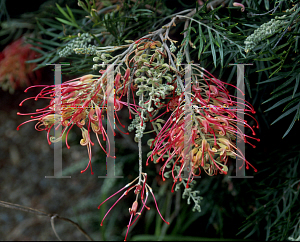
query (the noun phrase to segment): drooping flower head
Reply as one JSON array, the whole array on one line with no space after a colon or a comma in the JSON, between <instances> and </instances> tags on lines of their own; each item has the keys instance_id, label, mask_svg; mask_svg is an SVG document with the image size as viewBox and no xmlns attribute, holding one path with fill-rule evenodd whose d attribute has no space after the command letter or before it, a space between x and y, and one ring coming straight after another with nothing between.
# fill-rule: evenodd
<instances>
[{"instance_id":1,"label":"drooping flower head","mask_svg":"<svg viewBox=\"0 0 300 242\"><path fill-rule=\"evenodd\" d=\"M243 120L240 119L236 112L255 112L250 104L246 104L244 110L239 110L242 104L229 94L222 81L219 80L202 68L200 70L196 68L194 74L195 80L192 84L191 103L193 114L189 124L185 123L185 110L184 93L180 97L174 98L173 102L177 102L177 107L173 111L171 115L154 140L150 144L153 149L150 153L147 162L150 160L157 162L162 161L164 164L161 168L162 179L165 180L164 175L165 170L168 165L172 164L172 176L175 184L180 179L184 168L190 168L187 186L192 181L194 176L199 176L202 168L209 176L216 175L217 173L226 174L228 170L227 165L228 157L236 158L237 157L243 159L247 169L251 166L256 170L245 158L242 152L236 146L234 142L237 136L254 147L246 138L258 139L243 134L237 125L240 123L252 130L252 134L255 135L253 128ZM186 142L185 140L186 127L191 127L191 135ZM235 106L236 110L230 109L230 106ZM174 103L171 104L174 108Z\"/></svg>"},{"instance_id":2,"label":"drooping flower head","mask_svg":"<svg viewBox=\"0 0 300 242\"><path fill-rule=\"evenodd\" d=\"M133 191L136 196L136 198L134 202L133 203L131 208L129 208L129 212L130 216L129 223L127 226L127 230L124 241L126 241L127 236L130 228L137 220L142 213L144 209L151 210L149 209L151 208L146 205L149 194L150 192L152 196L157 210L157 211L161 218L165 223L169 225L169 221L168 223L162 216L159 209L154 195L152 189L147 183L147 173L141 173L142 179L139 177L136 178L131 182L126 185L118 191L109 197L101 203L98 207L98 209L107 201L122 191L125 190L125 191L117 200L111 207L107 212L103 218L100 225L101 227L103 224L103 222L109 213L118 202L131 191ZM139 196L143 206L141 208L139 212L137 212L138 206L138 200ZM136 185L134 183L137 181Z\"/></svg>"},{"instance_id":3,"label":"drooping flower head","mask_svg":"<svg viewBox=\"0 0 300 242\"><path fill-rule=\"evenodd\" d=\"M117 98L110 98L110 92L114 92L111 88L107 88L107 80L106 76L85 75L85 76L68 81L60 85L54 85L46 86L42 85L34 86L33 87L44 87L37 96L27 98L20 103L21 107L26 100L31 99L38 100L39 98L50 99L50 104L46 107L41 109L37 109L35 113L29 113L25 114L17 113L20 115L33 115L30 120L19 125L17 129L24 124L33 121L38 121L34 128L39 131L47 130L47 138L49 144L60 141L63 135L66 134L66 146L70 148L68 144L68 135L73 126L76 126L80 128L82 133L82 138L80 144L87 147L89 158L89 165L82 172L86 170L91 163L91 147L95 144L91 141L90 134L91 129L95 134L99 144L105 153L109 156L110 154L110 146L108 152L102 147L99 137L100 134L105 142L109 138L102 123L109 102L114 104L114 116L118 121L117 111L121 110L123 106L128 104L121 101ZM58 126L62 128L60 137L56 138L50 135L50 132L58 129ZM114 120L107 119L107 125L112 128ZM25 91L26 92L32 87L28 87ZM116 78L120 78L118 74ZM123 128L125 126L120 123Z\"/></svg>"}]
</instances>

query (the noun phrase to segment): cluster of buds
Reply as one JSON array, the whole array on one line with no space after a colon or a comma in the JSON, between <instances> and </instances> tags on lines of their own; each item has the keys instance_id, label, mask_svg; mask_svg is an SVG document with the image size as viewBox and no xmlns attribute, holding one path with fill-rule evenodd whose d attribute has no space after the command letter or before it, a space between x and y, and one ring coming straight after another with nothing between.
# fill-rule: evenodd
<instances>
[{"instance_id":1,"label":"cluster of buds","mask_svg":"<svg viewBox=\"0 0 300 242\"><path fill-rule=\"evenodd\" d=\"M41 78L41 70L33 71L33 69L37 66L36 63L26 63L26 61L36 58L41 55L32 49L32 45L24 43L24 38L20 38L9 45L0 53L0 85L4 91L9 90L12 94L16 88L21 87L25 87L29 86L33 82L39 82Z\"/></svg>"},{"instance_id":2,"label":"cluster of buds","mask_svg":"<svg viewBox=\"0 0 300 242\"><path fill-rule=\"evenodd\" d=\"M242 153L233 142L239 135L247 144L246 136L258 141L260 140L243 134L237 126L238 122L251 129L254 136L255 134L253 128L243 120L240 119L233 109L232 111L227 107L234 106L239 106L239 102L233 100L232 96L228 94L223 82L219 80L206 71L205 69L201 68L201 74L202 82L197 82L192 83L192 96L191 105L195 111L189 124L185 122L185 106L183 94L179 97L174 98L177 105L172 114L155 139L148 143L154 149L148 154L147 165L150 159L156 162L163 161L164 165L161 168L162 179L165 180L164 176L165 168L171 165L168 164L174 163L171 171L175 186L177 180L181 181L181 174L184 168L189 168L189 177L186 185L187 189L194 176L198 176L202 173L200 167L210 176L215 175L218 173L227 174L228 169L226 165L229 157L235 158L238 157L244 160L246 164L246 169L249 169L249 165L256 169L247 161ZM185 144L185 140L186 126L191 130L191 135ZM251 105L245 105L249 108L244 110L255 113ZM173 175L175 170L177 171L177 176ZM189 143L189 147L184 146Z\"/></svg>"},{"instance_id":3,"label":"cluster of buds","mask_svg":"<svg viewBox=\"0 0 300 242\"><path fill-rule=\"evenodd\" d=\"M87 33L80 34L79 32L78 36L73 39L61 50L58 53L60 57L66 57L72 54L76 53L86 53L94 55L96 52L96 47L88 43L92 41L92 37Z\"/></svg>"},{"instance_id":4,"label":"cluster of buds","mask_svg":"<svg viewBox=\"0 0 300 242\"><path fill-rule=\"evenodd\" d=\"M130 131L136 128L136 138L140 138L143 136L143 132L145 128L145 122L157 115L160 109L167 108L165 112L159 115L157 118L168 112L168 105L166 102L170 97L176 95L175 90L177 86L175 74L181 74L167 62L167 54L160 41L154 41L147 38L143 38L135 42L134 49L131 53L129 53L126 59L127 70L125 74L126 77L133 76L129 80L124 78L125 83L120 84L118 79L115 85L118 93L122 92L121 96L128 93L127 92L129 84L134 92L132 92L134 103L135 101L134 94L140 97L137 110L140 111L135 114L135 118L129 128ZM133 73L130 73L130 68L133 68Z\"/></svg>"},{"instance_id":5,"label":"cluster of buds","mask_svg":"<svg viewBox=\"0 0 300 242\"><path fill-rule=\"evenodd\" d=\"M127 230L124 241L126 241L129 229L136 221L138 218L142 213L144 209L150 210L150 208L146 204L148 198L149 192L150 192L153 197L155 204L157 210L160 216L165 223L169 224L162 216L158 208L158 206L154 195L151 187L146 183L147 179L147 174L145 173L141 173L142 178L140 177L135 178L134 180L126 185L118 191L109 197L98 206L98 209L107 201L122 191L125 190L125 191L117 200L106 213L101 222L100 226L102 226L104 220L112 209L124 196L128 195L129 192L134 189L134 193L136 196L136 198L132 205L132 206L129 210L130 218L129 223L127 226ZM140 195L140 199L143 206L141 208L139 212L137 212L138 208L138 201ZM134 184L137 180L139 181L135 184Z\"/></svg>"},{"instance_id":6,"label":"cluster of buds","mask_svg":"<svg viewBox=\"0 0 300 242\"><path fill-rule=\"evenodd\" d=\"M258 28L254 31L254 33L248 36L244 42L245 44L245 49L246 53L247 53L258 45L258 43L262 41L264 39L269 37L274 34L279 32L290 24L288 20L287 15L282 15L284 16L277 16L273 19L270 20L270 21L263 24ZM285 10L288 14L289 13L295 10L296 4L293 8Z\"/></svg>"}]
</instances>

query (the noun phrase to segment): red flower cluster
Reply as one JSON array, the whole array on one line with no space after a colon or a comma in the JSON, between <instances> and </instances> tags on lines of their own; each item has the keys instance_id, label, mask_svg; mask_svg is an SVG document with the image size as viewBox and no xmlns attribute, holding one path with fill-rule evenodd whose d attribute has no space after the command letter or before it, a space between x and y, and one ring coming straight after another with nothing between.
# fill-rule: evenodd
<instances>
[{"instance_id":1,"label":"red flower cluster","mask_svg":"<svg viewBox=\"0 0 300 242\"><path fill-rule=\"evenodd\" d=\"M174 180L174 184L181 179L181 173L185 167L191 168L189 174L187 185L192 181L194 176L199 176L201 172L200 167L209 175L216 175L218 172L222 174L227 174L228 169L226 165L229 156L234 158L238 157L244 160L246 164L246 169L249 169L249 165L255 169L245 158L242 152L236 146L233 142L237 135L250 144L245 137L249 137L258 141L260 140L243 134L236 124L241 123L252 130L252 134L255 135L253 128L243 120L241 120L235 112L245 112L237 110L231 110L227 107L233 106L237 107L241 106L240 102L233 101L233 96L229 95L227 90L224 86L223 82L219 80L202 68L199 75L203 81L194 83L192 87L192 93L191 106L194 112L191 120L189 124L185 124L185 102L182 94L180 98L175 98L177 105L172 114L152 143L153 150L147 161L147 165L149 160L157 162L162 161L164 162L160 172L165 181L164 174L167 164L173 163L172 176ZM191 127L191 135L188 141L184 143L184 138L185 130L187 126ZM255 113L251 104L246 104L247 109L245 111ZM188 165L185 161L185 158L190 161ZM177 177L174 172L177 166ZM185 147L186 143L190 147ZM189 148L191 152L188 154Z\"/></svg>"},{"instance_id":2,"label":"red flower cluster","mask_svg":"<svg viewBox=\"0 0 300 242\"><path fill-rule=\"evenodd\" d=\"M103 140L105 141L109 138L102 123L108 102L114 102L114 115L119 120L117 113L123 106L128 104L116 99L111 100L107 98L109 90L107 90L107 77L101 78L91 75L85 75L85 76L68 81L60 85L38 85L27 88L24 92L33 87L44 87L38 95L34 97L30 97L22 101L20 104L21 107L26 100L31 99L38 100L39 98L50 99L50 104L46 107L41 109L37 109L35 113L28 113L24 114L18 113L18 115L37 115L35 116L31 116L31 120L25 122L18 126L17 131L21 125L33 121L39 121L35 126L36 130L40 131L47 130L47 135L48 143L60 141L63 135L66 133L66 146L70 148L68 144L68 135L74 124L82 130L82 138L80 142L81 146L87 146L89 157L89 164L82 172L86 171L91 164L91 148L94 144L90 138L90 129L94 132L97 138L99 144L105 153L108 155L110 154L110 146L108 153L102 146L98 135L102 135ZM52 137L50 134L51 130L58 129L59 125L63 128L59 138ZM112 129L113 121L108 119L108 123ZM126 127L119 122L122 127ZM117 74L116 78L120 78Z\"/></svg>"},{"instance_id":3,"label":"red flower cluster","mask_svg":"<svg viewBox=\"0 0 300 242\"><path fill-rule=\"evenodd\" d=\"M31 82L38 83L41 78L41 71L40 69L34 72L33 73L33 69L37 66L36 63L25 63L26 61L37 58L41 55L40 54L31 49L32 45L24 43L24 38L20 38L9 45L0 53L0 86L5 90L9 89L12 93L16 88L30 86Z\"/></svg>"}]
</instances>

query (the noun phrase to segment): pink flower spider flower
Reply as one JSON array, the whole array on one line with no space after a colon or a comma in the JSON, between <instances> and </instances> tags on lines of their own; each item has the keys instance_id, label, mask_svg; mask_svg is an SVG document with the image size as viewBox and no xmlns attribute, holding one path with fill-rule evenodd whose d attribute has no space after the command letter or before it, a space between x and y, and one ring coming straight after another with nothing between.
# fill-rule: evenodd
<instances>
[{"instance_id":1,"label":"pink flower spider flower","mask_svg":"<svg viewBox=\"0 0 300 242\"><path fill-rule=\"evenodd\" d=\"M39 99L50 99L49 105L41 109L37 109L35 113L27 113L23 114L18 112L18 115L32 115L30 120L24 122L17 127L17 131L21 125L33 121L38 121L34 128L39 131L46 130L48 143L56 142L61 140L64 134L66 134L66 138L65 140L67 148L71 148L68 144L68 135L73 126L75 125L81 129L83 138L80 143L83 146L87 147L89 158L89 163L86 169L85 169L80 172L85 172L90 165L91 167L91 147L95 144L91 141L90 134L91 129L95 134L98 142L104 152L109 156L110 154L110 145L107 153L102 145L98 135L102 135L103 142L109 139L102 122L108 102L114 102L114 117L116 117L122 127L125 127L119 120L117 112L122 109L123 105L127 105L127 103L120 101L119 98L111 99L106 99L105 96L107 96L106 89L107 81L106 77L102 78L91 74L65 82L60 85L38 85L29 87L24 91L26 92L33 87L44 87L37 96L27 98L20 103L21 107L26 100L33 99L36 101ZM57 129L61 126L62 130L59 139L50 136L51 130ZM108 119L107 126L113 128L112 120ZM136 110L134 104L132 109ZM117 128L122 132L116 123Z\"/></svg>"},{"instance_id":2,"label":"pink flower spider flower","mask_svg":"<svg viewBox=\"0 0 300 242\"><path fill-rule=\"evenodd\" d=\"M237 7L241 7L241 12L244 12L245 10L245 6L244 5L240 3L235 2L234 1L233 6Z\"/></svg>"},{"instance_id":3,"label":"pink flower spider flower","mask_svg":"<svg viewBox=\"0 0 300 242\"><path fill-rule=\"evenodd\" d=\"M191 105L194 110L191 127L191 135L187 143L190 145L189 163L186 164L184 157L186 157L187 149L184 145L185 122L184 121L184 102L183 93L177 100L177 106L152 143L153 150L147 160L146 166L149 160L157 162L162 161L164 163L160 171L163 180L165 180L164 176L165 168L169 163L173 163L172 170L172 176L175 184L180 177L181 173L187 165L190 169L187 185L192 181L194 176L199 176L201 173L200 166L209 175L216 175L218 172L222 174L227 174L228 169L226 165L229 157L238 157L244 160L244 164L246 164L246 169L249 169L249 165L253 167L255 172L257 171L245 158L241 151L237 148L234 142L237 136L254 147L246 138L247 137L259 141L259 139L243 134L237 125L238 122L251 129L253 135L255 135L253 128L244 120L242 120L234 113L242 111L228 109L229 106L235 106L239 107L240 103L238 101L234 101L233 96L229 95L227 90L224 86L224 83L203 69L204 72L200 75L204 82L192 84L192 95ZM244 111L255 113L251 104L247 103ZM174 171L177 165L180 165L179 173L175 178ZM251 117L257 122L252 116L248 114ZM167 157L165 161L164 157Z\"/></svg>"},{"instance_id":4,"label":"pink flower spider flower","mask_svg":"<svg viewBox=\"0 0 300 242\"><path fill-rule=\"evenodd\" d=\"M147 178L147 174L145 173L140 173L143 177L143 179L136 178L131 182L126 185L115 193L102 202L98 207L98 209L107 201L122 191L125 190L125 191L117 200L106 213L101 222L100 226L103 226L103 222L104 220L112 209L124 196L128 195L129 192L135 188L134 193L136 196L136 198L132 205L132 206L129 210L130 217L129 222L127 226L127 230L124 241L126 241L129 230L130 227L136 222L138 218L141 214L144 209L150 210L150 208L146 204L148 198L149 192L150 192L153 197L155 204L157 210L159 214L163 221L169 225L169 221L168 223L162 216L160 212L154 195L152 189L146 182ZM138 206L138 200L140 194L140 199L143 205L139 212L137 212ZM139 179L139 180L135 185L131 185L138 180ZM135 217L134 221L133 217Z\"/></svg>"}]
</instances>

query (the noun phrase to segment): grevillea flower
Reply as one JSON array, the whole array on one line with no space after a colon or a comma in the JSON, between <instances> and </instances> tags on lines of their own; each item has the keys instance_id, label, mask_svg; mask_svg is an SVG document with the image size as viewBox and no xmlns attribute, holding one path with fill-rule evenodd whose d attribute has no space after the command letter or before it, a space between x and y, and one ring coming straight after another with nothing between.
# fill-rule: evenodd
<instances>
[{"instance_id":1,"label":"grevillea flower","mask_svg":"<svg viewBox=\"0 0 300 242\"><path fill-rule=\"evenodd\" d=\"M235 112L250 112L255 113L252 106L247 103L245 111L237 109L242 106L240 102L234 100L233 96L229 95L225 87L223 82L219 80L202 68L200 70L196 68L195 71L199 70L199 74L194 74L195 77L200 77L201 82L198 80L192 84L192 98L191 103L194 113L193 117L190 124L191 128L191 136L188 141L191 152L187 154L187 148L184 141L185 125L184 119L185 115L183 94L179 97L173 99L177 102L177 106L157 136L152 142L151 147L153 150L147 160L147 165L150 159L156 162L163 161L164 163L160 171L163 180L165 180L164 176L165 168L169 163L173 163L172 174L174 180L174 184L181 179L180 174L187 165L191 168L189 174L187 185L192 181L194 176L199 176L201 173L200 167L210 176L215 175L218 173L227 174L228 169L226 165L229 157L235 158L238 157L244 160L247 169L251 166L256 170L245 158L242 152L236 146L234 142L237 136L254 147L246 138L247 137L259 141L259 139L248 136L242 133L236 124L241 122L245 126L251 129L253 135L256 135L253 129L245 120L241 120ZM190 164L186 164L185 160L186 154L189 158ZM236 106L237 111L228 109L231 106ZM177 177L174 172L177 166L177 171ZM171 106L174 107L174 102Z\"/></svg>"},{"instance_id":2,"label":"grevillea flower","mask_svg":"<svg viewBox=\"0 0 300 242\"><path fill-rule=\"evenodd\" d=\"M241 7L241 12L244 12L245 10L245 6L244 5L240 3L235 2L234 1L233 6L237 7Z\"/></svg>"},{"instance_id":3,"label":"grevillea flower","mask_svg":"<svg viewBox=\"0 0 300 242\"><path fill-rule=\"evenodd\" d=\"M41 70L33 71L33 69L37 66L36 63L24 63L29 60L38 58L41 55L35 51L31 49L33 46L29 44L24 43L24 38L20 38L4 48L4 49L0 54L0 86L5 90L9 89L11 93L17 88L30 86L31 83L38 83L41 78Z\"/></svg>"},{"instance_id":4,"label":"grevillea flower","mask_svg":"<svg viewBox=\"0 0 300 242\"><path fill-rule=\"evenodd\" d=\"M110 154L110 146L108 152L102 147L99 137L101 134L103 141L109 140L102 122L105 112L106 114L107 103L110 102L114 103L114 116L118 121L117 111L121 110L123 106L128 104L120 101L120 98L112 99L107 98L112 90L108 90L107 85L107 80L106 76L103 76L87 75L68 81L60 85L39 85L30 87L25 90L26 93L31 87L44 87L37 96L27 98L20 103L21 107L25 101L31 99L37 100L41 98L46 99L50 99L50 104L46 107L41 109L37 109L35 113L29 113L25 114L17 113L20 115L33 115L30 120L23 123L17 127L17 131L21 125L33 121L37 121L35 128L36 130L41 131L46 130L48 142L49 144L60 141L63 135L66 134L66 144L67 148L71 148L68 144L68 134L74 125L78 126L82 132L82 137L80 144L87 147L89 158L89 164L82 172L86 171L89 166L91 166L91 147L95 144L91 141L90 134L91 129L95 134L99 144L105 153L109 156ZM62 130L59 138L52 137L50 134L51 130L57 129L61 126ZM108 119L107 126L113 127L113 120ZM122 127L126 127L119 122ZM134 104L133 109L135 110ZM55 104L60 104L59 106Z\"/></svg>"},{"instance_id":5,"label":"grevillea flower","mask_svg":"<svg viewBox=\"0 0 300 242\"><path fill-rule=\"evenodd\" d=\"M165 223L169 224L162 216L158 208L158 206L154 195L152 189L146 182L147 178L147 174L146 173L142 173L140 174L144 177L143 178L139 177L136 178L131 182L126 185L118 191L109 197L101 203L98 207L98 209L107 201L122 191L125 190L125 191L117 200L107 212L103 218L101 222L100 226L102 226L104 220L112 209L124 196L128 195L129 192L134 189L134 194L136 195L136 199L133 203L131 208L129 208L129 212L130 216L129 223L127 226L127 230L124 241L126 241L127 236L129 231L129 229L136 221L141 214L144 209L150 210L150 207L146 206L146 203L148 198L149 192L150 192L153 197L155 204L157 210L160 216ZM142 206L139 212L137 212L138 206L138 201L139 195L142 205ZM134 186L133 184L139 179L139 180Z\"/></svg>"}]
</instances>

